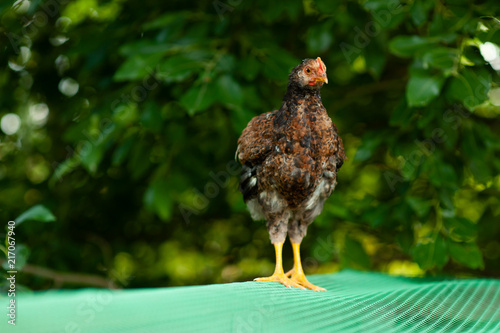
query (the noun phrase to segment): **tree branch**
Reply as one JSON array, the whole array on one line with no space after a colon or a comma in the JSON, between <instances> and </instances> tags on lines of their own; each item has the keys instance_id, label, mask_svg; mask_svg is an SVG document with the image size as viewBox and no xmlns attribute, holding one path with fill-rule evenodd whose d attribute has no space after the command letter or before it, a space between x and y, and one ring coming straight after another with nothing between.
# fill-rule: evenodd
<instances>
[{"instance_id":1,"label":"tree branch","mask_svg":"<svg viewBox=\"0 0 500 333\"><path fill-rule=\"evenodd\" d=\"M97 287L113 289L119 289L119 287L110 279L95 275L78 273L68 273L60 272L43 267L30 264L25 264L20 272L46 278L53 280L57 285L61 285L66 283L71 284L77 284ZM0 259L0 266L5 260Z\"/></svg>"}]
</instances>

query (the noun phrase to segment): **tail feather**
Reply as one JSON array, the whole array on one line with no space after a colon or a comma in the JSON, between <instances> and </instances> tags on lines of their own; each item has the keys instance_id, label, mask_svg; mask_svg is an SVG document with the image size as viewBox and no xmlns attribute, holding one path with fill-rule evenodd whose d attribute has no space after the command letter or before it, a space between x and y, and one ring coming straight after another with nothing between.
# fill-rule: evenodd
<instances>
[{"instance_id":1,"label":"tail feather","mask_svg":"<svg viewBox=\"0 0 500 333\"><path fill-rule=\"evenodd\" d=\"M245 202L252 199L256 197L258 193L257 167L248 163L243 165L241 173L239 188L240 191L243 195Z\"/></svg>"}]
</instances>

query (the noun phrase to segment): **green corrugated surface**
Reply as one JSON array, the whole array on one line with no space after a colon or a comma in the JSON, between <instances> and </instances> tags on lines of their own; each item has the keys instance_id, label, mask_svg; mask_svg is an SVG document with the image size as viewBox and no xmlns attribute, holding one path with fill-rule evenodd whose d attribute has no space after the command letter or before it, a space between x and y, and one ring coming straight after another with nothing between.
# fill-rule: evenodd
<instances>
[{"instance_id":1,"label":"green corrugated surface","mask_svg":"<svg viewBox=\"0 0 500 333\"><path fill-rule=\"evenodd\" d=\"M1 315L0 332L98 332L103 333L122 332L283 332L287 330L294 332L318 331L335 332L500 332L500 281L488 279L458 280L434 280L393 277L375 273L365 273L353 271L343 271L336 274L309 276L310 282L329 289L325 293L286 288L276 283L250 282L188 287L113 291L90 289L75 291L51 291L17 296L17 319L15 328L7 324L7 315ZM4 313L7 298L2 296L1 303Z\"/></svg>"}]
</instances>

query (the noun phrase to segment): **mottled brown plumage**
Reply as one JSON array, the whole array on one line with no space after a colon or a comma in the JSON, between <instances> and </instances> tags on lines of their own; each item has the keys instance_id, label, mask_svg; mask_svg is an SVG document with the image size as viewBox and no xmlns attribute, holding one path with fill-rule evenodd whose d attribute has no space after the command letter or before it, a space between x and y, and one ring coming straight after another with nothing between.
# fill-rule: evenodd
<instances>
[{"instance_id":1,"label":"mottled brown plumage","mask_svg":"<svg viewBox=\"0 0 500 333\"><path fill-rule=\"evenodd\" d=\"M243 166L240 182L240 189L254 219L266 219L268 229L272 243L281 247L285 240L287 233L293 245L299 245L306 233L308 225L321 213L325 201L335 188L337 173L345 158L342 141L321 100L320 89L324 82L328 82L326 75L326 68L321 59L306 59L290 72L288 88L280 109L257 116L250 121L238 141L238 157ZM267 281L277 281L289 286L304 287L315 290L323 289L311 284L304 278L300 261L300 254L296 252L294 268L291 273L292 278L284 281L277 267L272 277L260 279Z\"/></svg>"}]
</instances>

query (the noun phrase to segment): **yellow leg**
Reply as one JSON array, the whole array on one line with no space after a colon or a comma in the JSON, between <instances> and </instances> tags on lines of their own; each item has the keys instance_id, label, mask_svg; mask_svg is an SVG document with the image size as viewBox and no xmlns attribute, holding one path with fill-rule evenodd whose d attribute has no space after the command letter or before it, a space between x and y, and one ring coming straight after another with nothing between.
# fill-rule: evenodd
<instances>
[{"instance_id":1,"label":"yellow leg","mask_svg":"<svg viewBox=\"0 0 500 333\"><path fill-rule=\"evenodd\" d=\"M275 270L272 276L259 278L254 279L254 281L259 281L278 282L289 288L296 287L302 289L306 289L298 283L286 277L283 270L282 261L282 251L283 243L274 244L275 248L276 258L276 265Z\"/></svg>"},{"instance_id":2,"label":"yellow leg","mask_svg":"<svg viewBox=\"0 0 500 333\"><path fill-rule=\"evenodd\" d=\"M293 252L294 256L294 265L293 269L286 273L286 276L291 276L290 280L308 289L316 291L327 291L324 288L314 285L307 280L304 273L301 263L300 252L300 243L292 243Z\"/></svg>"}]
</instances>

